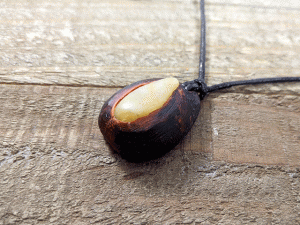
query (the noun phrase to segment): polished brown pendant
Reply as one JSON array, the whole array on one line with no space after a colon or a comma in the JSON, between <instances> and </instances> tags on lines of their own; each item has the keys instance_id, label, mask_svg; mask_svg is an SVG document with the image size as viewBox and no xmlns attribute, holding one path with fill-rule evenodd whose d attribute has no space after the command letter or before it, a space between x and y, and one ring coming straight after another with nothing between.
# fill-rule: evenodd
<instances>
[{"instance_id":1,"label":"polished brown pendant","mask_svg":"<svg viewBox=\"0 0 300 225\"><path fill-rule=\"evenodd\" d=\"M159 108L147 115L130 122L124 122L115 118L115 109L121 100L138 88L161 79L151 79L136 82L120 90L104 103L100 113L98 122L101 131L105 139L113 149L123 157L129 161L138 162L145 161L157 158L174 148L186 135L189 132L198 116L200 109L200 99L198 94L194 92L188 91L180 85L175 89L165 103Z\"/></svg>"}]
</instances>

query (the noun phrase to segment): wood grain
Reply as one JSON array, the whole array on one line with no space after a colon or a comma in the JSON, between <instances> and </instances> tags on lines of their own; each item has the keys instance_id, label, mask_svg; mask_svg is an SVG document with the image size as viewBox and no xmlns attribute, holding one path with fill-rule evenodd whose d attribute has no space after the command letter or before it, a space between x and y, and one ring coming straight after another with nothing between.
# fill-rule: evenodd
<instances>
[{"instance_id":1,"label":"wood grain","mask_svg":"<svg viewBox=\"0 0 300 225\"><path fill-rule=\"evenodd\" d=\"M225 94L221 97L214 98L212 102L212 125L214 157L216 159L225 161L245 163L273 164L282 165L299 166L300 140L300 110L299 97L291 96L265 96L253 94L252 95L242 94Z\"/></svg>"},{"instance_id":2,"label":"wood grain","mask_svg":"<svg viewBox=\"0 0 300 225\"><path fill-rule=\"evenodd\" d=\"M143 79L175 76L182 82L197 78L200 34L199 2L188 0L141 1L99 0L82 1L78 0L59 1L41 0L1 0L0 5L0 179L0 224L192 224L299 224L300 178L300 84L284 84L237 87L211 94L202 102L200 114L191 131L175 149L159 159L147 163L137 164L128 163L112 152L104 141L97 124L98 114L103 104L114 92L127 85ZM246 1L236 0L207 0L206 4L207 28L207 83L211 85L228 81L265 77L300 76L300 2L296 0L287 1L255 0Z\"/></svg>"},{"instance_id":3,"label":"wood grain","mask_svg":"<svg viewBox=\"0 0 300 225\"><path fill-rule=\"evenodd\" d=\"M122 87L142 79L172 76L178 77L181 82L196 78L199 52L199 4L188 1L179 2L167 1L159 3L122 1L85 3L76 1L69 5L44 1L42 3L32 2L36 10L29 10L28 5L20 1L12 1L9 5L4 4L1 24L3 41L1 43L2 56L0 62L0 83L16 83L89 86L101 86ZM244 5L240 3L222 4L218 2L207 2L206 10L207 18L207 68L208 84L214 84L226 81L253 78L279 76L299 76L299 46L300 42L299 15L297 8L281 8L275 3L270 3L266 6L251 5ZM19 8L10 8L17 4ZM298 94L300 89L295 89Z\"/></svg>"},{"instance_id":4,"label":"wood grain","mask_svg":"<svg viewBox=\"0 0 300 225\"><path fill-rule=\"evenodd\" d=\"M72 154L75 151L85 151L89 152L94 151L105 156L111 153L101 134L98 125L98 117L103 104L111 95L115 93L118 89L79 87L41 86L9 85L0 85L2 91L1 100L3 106L1 110L0 139L2 147L34 149L33 154L36 154L36 150L43 154L48 152L52 149L59 149L64 152ZM199 146L209 146L206 136L209 136L210 131L201 132L201 127L208 127L210 122L207 118L207 110L203 111L195 125L196 132L192 132L184 143L186 150L198 150ZM202 141L192 141L199 135L204 137ZM205 109L208 103L202 103Z\"/></svg>"},{"instance_id":5,"label":"wood grain","mask_svg":"<svg viewBox=\"0 0 300 225\"><path fill-rule=\"evenodd\" d=\"M261 102L261 95L256 96L239 94L212 95L202 102L202 110L192 130L182 144L163 157L150 163L136 164L128 163L112 153L103 140L97 125L97 117L104 100L118 89L16 85L1 85L1 131L0 196L2 224L41 224L45 223L64 224L82 224L91 223L102 224L132 222L162 223L171 224L179 222L201 223L206 221L212 223L227 221L234 223L247 222L288 221L299 222L297 205L300 188L298 167L293 168L288 166L298 165L299 160L297 140L299 117L292 114L299 114L299 109L291 109L287 106L291 100L300 101L290 96L284 99L267 96L263 98L267 103ZM286 152L280 147L277 151L270 151L270 142L285 146ZM224 161L244 163L244 165L213 162L213 158ZM266 118L265 113L275 112L268 121L260 121ZM287 167L273 166L261 166L266 163L287 165ZM278 114L282 120L282 124L276 124ZM253 137L244 137L251 132ZM280 131L286 139L281 138ZM252 120L244 119L245 115Z\"/></svg>"}]
</instances>

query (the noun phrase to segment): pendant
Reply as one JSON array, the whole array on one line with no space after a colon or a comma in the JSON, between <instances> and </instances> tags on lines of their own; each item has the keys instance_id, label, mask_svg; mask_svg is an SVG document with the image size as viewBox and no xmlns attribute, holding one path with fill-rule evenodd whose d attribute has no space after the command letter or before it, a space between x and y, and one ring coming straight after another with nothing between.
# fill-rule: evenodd
<instances>
[{"instance_id":1,"label":"pendant","mask_svg":"<svg viewBox=\"0 0 300 225\"><path fill-rule=\"evenodd\" d=\"M198 116L200 109L200 100L199 96L196 92L188 91L180 84L176 78L167 78L163 79L152 79L139 81L128 86L118 91L109 99L104 104L101 110L98 121L99 127L105 139L114 151L120 154L122 158L132 162L140 162L158 158L174 148L186 135L189 132Z\"/></svg>"}]
</instances>

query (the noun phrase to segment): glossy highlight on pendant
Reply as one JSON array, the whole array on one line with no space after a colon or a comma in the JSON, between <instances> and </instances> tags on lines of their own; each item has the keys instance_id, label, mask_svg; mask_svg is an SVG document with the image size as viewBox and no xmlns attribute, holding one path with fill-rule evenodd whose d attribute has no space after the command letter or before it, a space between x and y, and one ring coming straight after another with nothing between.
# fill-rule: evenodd
<instances>
[{"instance_id":1,"label":"glossy highlight on pendant","mask_svg":"<svg viewBox=\"0 0 300 225\"><path fill-rule=\"evenodd\" d=\"M104 103L100 113L98 122L101 131L105 139L114 151L118 152L121 156L129 161L136 162L146 161L160 157L178 145L190 130L198 116L200 109L200 99L197 93L188 91L176 81L172 79L164 83L164 79L154 79L139 81L128 86L120 90ZM163 103L161 107L159 107L145 116L140 117L130 122L125 122L115 117L115 111L120 102L136 90L147 85L154 85L156 80L163 83L165 91L168 85L174 88L170 96ZM153 98L154 102L149 104L155 104L156 98ZM177 82L179 86L175 87ZM163 87L159 87L161 90Z\"/></svg>"},{"instance_id":2,"label":"glossy highlight on pendant","mask_svg":"<svg viewBox=\"0 0 300 225\"><path fill-rule=\"evenodd\" d=\"M152 112L162 107L163 105L169 98L179 85L179 81L175 78L167 78L165 79L157 80L136 89L123 98L117 105L114 111L115 118L121 121L126 122L132 122L137 119L148 115Z\"/></svg>"}]
</instances>

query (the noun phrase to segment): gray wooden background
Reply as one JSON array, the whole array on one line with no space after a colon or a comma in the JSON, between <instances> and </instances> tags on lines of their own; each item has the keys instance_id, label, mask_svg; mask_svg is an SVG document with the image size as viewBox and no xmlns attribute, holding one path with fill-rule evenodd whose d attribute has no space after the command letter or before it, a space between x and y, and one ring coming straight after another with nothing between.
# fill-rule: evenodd
<instances>
[{"instance_id":1,"label":"gray wooden background","mask_svg":"<svg viewBox=\"0 0 300 225\"><path fill-rule=\"evenodd\" d=\"M41 0L1 0L0 6L0 224L215 224L300 224L300 84L285 84L238 87L209 95L202 103L200 115L192 130L180 145L160 159L145 164L134 164L126 162L111 152L98 129L97 120L103 102L120 88L142 79L174 76L182 82L197 78L200 33L199 2L188 0L139 1L129 0L63 0L59 1ZM207 29L207 81L209 85L229 81L265 77L300 76L300 2L296 0L282 1L260 0L206 0Z\"/></svg>"}]
</instances>

